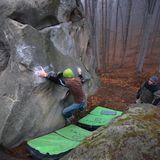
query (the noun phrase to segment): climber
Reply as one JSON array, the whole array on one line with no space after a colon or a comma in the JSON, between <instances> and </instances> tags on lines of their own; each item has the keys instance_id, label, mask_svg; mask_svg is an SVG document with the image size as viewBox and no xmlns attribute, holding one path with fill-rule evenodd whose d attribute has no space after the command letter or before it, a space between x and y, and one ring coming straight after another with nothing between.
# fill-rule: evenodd
<instances>
[{"instance_id":1,"label":"climber","mask_svg":"<svg viewBox=\"0 0 160 160\"><path fill-rule=\"evenodd\" d=\"M74 115L75 111L83 111L84 109L86 98L82 88L82 83L84 83L84 79L82 75L82 72L80 68L77 68L78 76L79 77L74 77L74 75L73 71L69 68L66 69L62 72L63 78L60 78L53 73L48 73L43 70L43 67L42 69L36 72L36 74L40 77L46 78L54 82L55 83L65 87L69 88L70 93L72 94L74 99L74 103L67 107L63 110L63 115L65 119L67 124L72 122L73 118L74 120Z\"/></svg>"},{"instance_id":2,"label":"climber","mask_svg":"<svg viewBox=\"0 0 160 160\"><path fill-rule=\"evenodd\" d=\"M159 103L160 99L160 85L158 83L158 77L154 75L152 76L147 80L149 81L145 81L141 86L137 93L136 98L136 103L149 103L155 105L157 105Z\"/></svg>"}]
</instances>

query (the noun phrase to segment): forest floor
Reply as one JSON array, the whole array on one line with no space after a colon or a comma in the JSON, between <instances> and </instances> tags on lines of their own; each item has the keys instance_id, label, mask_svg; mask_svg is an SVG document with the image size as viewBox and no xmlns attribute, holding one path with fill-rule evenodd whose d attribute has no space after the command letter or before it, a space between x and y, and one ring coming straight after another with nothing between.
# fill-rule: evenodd
<instances>
[{"instance_id":1,"label":"forest floor","mask_svg":"<svg viewBox=\"0 0 160 160\"><path fill-rule=\"evenodd\" d=\"M148 70L147 73L140 74L136 73L134 69L126 67L127 68L113 69L108 71L108 73L99 75L100 79L100 85L96 93L88 98L88 102L87 104L86 111L79 118L84 116L85 115L96 106L101 106L118 110L123 111L127 110L129 105L133 103L135 103L135 96L138 89L141 83L153 74L152 70ZM24 143L18 147L7 152L17 160L29 160L33 159L27 154Z\"/></svg>"},{"instance_id":2,"label":"forest floor","mask_svg":"<svg viewBox=\"0 0 160 160\"><path fill-rule=\"evenodd\" d=\"M153 73L153 69L149 69L147 73L142 73L140 74L135 71L133 67L129 68L121 68L113 69L109 70L107 74L102 74L99 76L100 80L100 85L96 93L88 98L88 101L85 115L86 114L91 111L91 110L97 106L101 106L121 111L124 111L128 109L129 105L135 103L135 100L136 94L141 84L150 77Z\"/></svg>"}]
</instances>

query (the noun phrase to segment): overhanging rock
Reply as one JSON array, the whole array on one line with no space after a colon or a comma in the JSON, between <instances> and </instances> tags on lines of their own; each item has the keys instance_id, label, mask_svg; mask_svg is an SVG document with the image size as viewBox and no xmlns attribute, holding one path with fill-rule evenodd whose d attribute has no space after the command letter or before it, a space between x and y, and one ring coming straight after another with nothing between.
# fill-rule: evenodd
<instances>
[{"instance_id":1,"label":"overhanging rock","mask_svg":"<svg viewBox=\"0 0 160 160\"><path fill-rule=\"evenodd\" d=\"M37 77L34 73L35 69L41 66L56 72L64 70L67 67L71 67L75 72L77 66L81 67L84 75L88 80L84 86L84 88L86 95L92 94L97 87L97 78L94 72L92 54L88 50L89 35L87 35L85 19L75 23L70 22L66 22L57 26L50 27L40 31L29 24L23 24L4 16L4 21L1 28L0 33L1 36L0 41L5 44L0 45L0 55L3 51L3 57L0 56L0 69L2 65L0 72L0 127L0 144L6 147L12 147L20 143L25 140L56 130L64 125L64 120L61 113L64 107L71 103L72 99L70 95L66 96L67 89L56 85L44 79ZM16 4L12 6L14 11ZM21 1L15 1L15 3L19 3ZM79 39L79 44L75 42Z\"/></svg>"}]
</instances>

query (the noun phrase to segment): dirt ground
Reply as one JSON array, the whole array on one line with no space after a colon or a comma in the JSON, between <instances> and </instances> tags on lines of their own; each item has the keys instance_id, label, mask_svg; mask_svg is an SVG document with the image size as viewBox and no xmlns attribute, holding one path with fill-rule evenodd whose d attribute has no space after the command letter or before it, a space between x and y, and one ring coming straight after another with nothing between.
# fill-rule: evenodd
<instances>
[{"instance_id":1,"label":"dirt ground","mask_svg":"<svg viewBox=\"0 0 160 160\"><path fill-rule=\"evenodd\" d=\"M135 96L138 89L141 83L150 76L155 73L150 69L149 68L147 72L140 74L136 73L136 72L133 67L128 67L124 68L118 68L109 70L108 73L99 75L100 79L100 85L96 93L92 96L88 98L88 102L87 105L86 110L84 113L79 116L79 118L84 116L91 110L95 107L97 106L101 106L118 110L123 111L127 110L129 105L130 104L135 103ZM8 154L12 156L17 160L32 160L32 159L26 151L24 143L18 147L9 151L7 151Z\"/></svg>"}]
</instances>

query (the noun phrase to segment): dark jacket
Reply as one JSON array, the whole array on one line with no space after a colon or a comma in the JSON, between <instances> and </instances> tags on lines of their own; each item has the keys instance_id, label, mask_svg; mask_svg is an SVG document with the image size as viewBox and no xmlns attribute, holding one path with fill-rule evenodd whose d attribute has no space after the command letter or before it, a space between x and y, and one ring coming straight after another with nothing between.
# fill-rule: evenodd
<instances>
[{"instance_id":1,"label":"dark jacket","mask_svg":"<svg viewBox=\"0 0 160 160\"><path fill-rule=\"evenodd\" d=\"M148 81L145 81L141 86L137 93L137 94L136 98L139 99L144 103L152 103L154 101L155 97L154 93L159 90L159 86L157 85L150 85L149 86Z\"/></svg>"},{"instance_id":2,"label":"dark jacket","mask_svg":"<svg viewBox=\"0 0 160 160\"><path fill-rule=\"evenodd\" d=\"M78 77L72 78L67 78L61 79L63 78L58 78L58 77L51 73L49 73L47 78L49 79L55 83L65 87L69 88L69 90L72 95L74 99L75 103L79 103L85 100L85 95L82 88L82 84L84 81L84 79L82 75L78 75Z\"/></svg>"}]
</instances>

